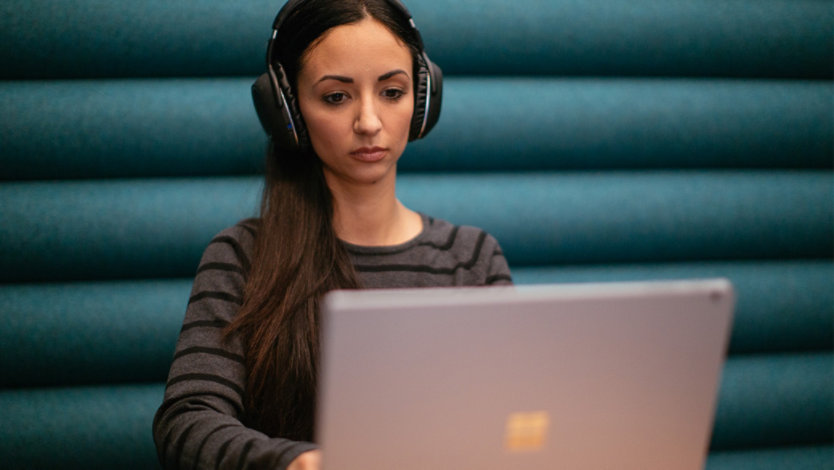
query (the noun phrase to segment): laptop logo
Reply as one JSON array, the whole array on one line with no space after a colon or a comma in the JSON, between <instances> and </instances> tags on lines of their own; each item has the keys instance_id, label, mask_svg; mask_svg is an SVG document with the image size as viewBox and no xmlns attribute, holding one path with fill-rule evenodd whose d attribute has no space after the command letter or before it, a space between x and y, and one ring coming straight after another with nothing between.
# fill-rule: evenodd
<instances>
[{"instance_id":1,"label":"laptop logo","mask_svg":"<svg viewBox=\"0 0 834 470\"><path fill-rule=\"evenodd\" d=\"M506 450L512 452L528 452L541 450L545 442L550 421L548 412L543 411L525 412L511 413L508 417L506 423L504 445Z\"/></svg>"}]
</instances>

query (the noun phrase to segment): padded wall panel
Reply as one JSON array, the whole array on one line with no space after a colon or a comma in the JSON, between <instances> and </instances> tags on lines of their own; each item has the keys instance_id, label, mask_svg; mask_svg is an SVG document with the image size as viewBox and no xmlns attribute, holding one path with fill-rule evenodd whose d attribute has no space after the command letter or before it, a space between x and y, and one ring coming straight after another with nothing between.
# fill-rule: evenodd
<instances>
[{"instance_id":1,"label":"padded wall panel","mask_svg":"<svg viewBox=\"0 0 834 470\"><path fill-rule=\"evenodd\" d=\"M33 390L0 390L0 407L3 411L3 424L0 428L0 459L6 468L35 469L159 469L151 433L151 419L162 400L163 387L157 384L141 385Z\"/></svg>"},{"instance_id":2,"label":"padded wall panel","mask_svg":"<svg viewBox=\"0 0 834 470\"><path fill-rule=\"evenodd\" d=\"M18 285L0 285L0 315L4 320L0 335L0 387L22 387L108 383L164 381L172 359L178 332L181 327L192 283L190 279L149 281Z\"/></svg>"},{"instance_id":3,"label":"padded wall panel","mask_svg":"<svg viewBox=\"0 0 834 470\"><path fill-rule=\"evenodd\" d=\"M832 191L834 182L828 172L668 172L659 173L428 175L407 175L400 178L399 196L406 205L440 218L485 228L499 240L513 266L606 262L639 262L710 259L789 258L831 257L834 232ZM10 183L0 186L0 281L60 280L191 276L211 235L256 211L260 181L255 178L238 178L41 183Z\"/></svg>"},{"instance_id":4,"label":"padded wall panel","mask_svg":"<svg viewBox=\"0 0 834 470\"><path fill-rule=\"evenodd\" d=\"M834 446L813 446L803 447L799 446L791 448L775 448L711 453L708 458L705 470L820 470L834 468Z\"/></svg>"},{"instance_id":5,"label":"padded wall panel","mask_svg":"<svg viewBox=\"0 0 834 470\"><path fill-rule=\"evenodd\" d=\"M0 409L4 409L4 425L0 430L0 457L6 462L11 455L24 468L145 468L152 463L155 455L148 426L162 398L162 387L155 385L137 385L94 388L0 391ZM830 400L832 381L832 354L807 356L768 356L729 360L725 368L719 401L712 449L723 450L752 446L793 444L804 445L831 443L831 417L834 412Z\"/></svg>"},{"instance_id":6,"label":"padded wall panel","mask_svg":"<svg viewBox=\"0 0 834 470\"><path fill-rule=\"evenodd\" d=\"M834 204L831 196L834 182L828 172L683 172L499 174L451 176L446 177L425 175L404 177L399 194L404 203L441 218L486 228L499 240L509 261L513 266L697 260L702 259L762 259L831 256L834 224L830 217Z\"/></svg>"},{"instance_id":7,"label":"padded wall panel","mask_svg":"<svg viewBox=\"0 0 834 470\"><path fill-rule=\"evenodd\" d=\"M142 81L138 80L106 81L10 82L0 83L0 104L10 118L0 121L0 138L5 144L0 153L0 171L5 179L52 179L227 174L254 173L260 169L266 147L266 138L258 123L249 92L250 81L239 79L185 79L177 80Z\"/></svg>"},{"instance_id":8,"label":"padded wall panel","mask_svg":"<svg viewBox=\"0 0 834 470\"><path fill-rule=\"evenodd\" d=\"M773 168L832 167L834 157L834 115L830 104L834 101L834 87L825 82L617 79L488 79L453 80L445 97L442 119L427 140L414 142L403 163L404 168L423 171L443 171L580 169L587 170L621 168Z\"/></svg>"},{"instance_id":9,"label":"padded wall panel","mask_svg":"<svg viewBox=\"0 0 834 470\"><path fill-rule=\"evenodd\" d=\"M756 76L830 77L832 72L832 23L834 13L824 0L797 1L767 0L716 2L705 0L528 0L520 2L497 0L463 0L459 1L411 1L410 6L423 31L429 52L452 73L497 74L605 75L710 76Z\"/></svg>"},{"instance_id":10,"label":"padded wall panel","mask_svg":"<svg viewBox=\"0 0 834 470\"><path fill-rule=\"evenodd\" d=\"M16 66L3 69L3 78L60 78L168 76L258 74L264 65L265 48L275 14L282 2L267 0L232 2L221 0L194 0L174 2L163 0L144 0L140 2L114 2L103 0L74 0L69 8L65 0L6 0L0 4L0 59Z\"/></svg>"},{"instance_id":11,"label":"padded wall panel","mask_svg":"<svg viewBox=\"0 0 834 470\"><path fill-rule=\"evenodd\" d=\"M0 285L0 315L5 321L0 333L0 387L58 386L131 381L165 381L191 286L190 278L154 281ZM728 277L734 284L738 298L730 350L733 354L744 353L831 350L834 325L834 293L831 289L834 267L831 262L752 262L748 263L716 263L614 267L558 268L520 268L513 271L515 283L571 282Z\"/></svg>"},{"instance_id":12,"label":"padded wall panel","mask_svg":"<svg viewBox=\"0 0 834 470\"><path fill-rule=\"evenodd\" d=\"M0 246L0 281L147 278L193 276L202 252L214 234L244 218L256 214L261 182L255 178L223 178L208 180L113 180L94 182L13 183L0 185L0 238L3 242Z\"/></svg>"},{"instance_id":13,"label":"padded wall panel","mask_svg":"<svg viewBox=\"0 0 834 470\"><path fill-rule=\"evenodd\" d=\"M733 356L727 362L723 371L711 445L712 450L751 448L771 446L826 444L834 443L834 402L831 398L831 393L834 388L834 354L828 352L812 354L754 356Z\"/></svg>"},{"instance_id":14,"label":"padded wall panel","mask_svg":"<svg viewBox=\"0 0 834 470\"><path fill-rule=\"evenodd\" d=\"M519 282L544 282L729 276L739 290L739 309L721 390L708 469L832 467L834 363L832 353L832 276L834 129L832 74L834 67L834 11L829 0L553 0L408 0L431 54L448 76L443 118L429 139L410 146L400 169L420 174L402 177L401 198L416 209L457 222L481 225L500 238ZM117 2L98 0L7 0L0 9L0 110L0 282L17 283L0 286L0 369L4 370L1 394L0 461L24 468L157 468L149 425L162 396L162 385L123 385L128 381L163 381L187 298L197 258L214 232L256 212L259 178L224 178L255 173L261 166L264 142L248 96L251 79L262 70L266 36L280 1L231 2L216 0ZM8 181L26 179L187 177L225 176L221 178L20 184ZM177 277L161 281L19 284L23 282ZM629 173L546 173L571 170L685 170ZM36 389L31 387L110 382L106 387ZM684 171L690 169L775 169L780 171ZM470 171L509 172L473 176ZM67 81L7 81L43 78Z\"/></svg>"},{"instance_id":15,"label":"padded wall panel","mask_svg":"<svg viewBox=\"0 0 834 470\"><path fill-rule=\"evenodd\" d=\"M399 166L404 171L467 171L640 168L831 168L834 163L834 114L830 113L834 90L830 83L807 81L633 80L611 79L451 79L446 81L442 119L427 139L410 144ZM38 179L255 174L261 167L267 142L251 105L249 78L237 79L213 79L26 82L0 82L0 105L8 118L0 121L0 179Z\"/></svg>"},{"instance_id":16,"label":"padded wall panel","mask_svg":"<svg viewBox=\"0 0 834 470\"><path fill-rule=\"evenodd\" d=\"M832 10L825 0L747 0L717 3L705 0L547 0L421 0L407 2L426 40L428 52L450 74L573 74L601 75L827 77L832 73ZM260 73L271 22L282 2L268 1L230 2L219 0L112 2L97 0L76 0L70 9L62 0L7 0L0 4L0 63L14 65L3 69L2 78L231 75Z\"/></svg>"},{"instance_id":17,"label":"padded wall panel","mask_svg":"<svg viewBox=\"0 0 834 470\"><path fill-rule=\"evenodd\" d=\"M628 265L524 267L512 269L515 283L570 283L725 277L732 281L737 293L737 301L730 350L733 354L790 351L831 350L834 345L834 261L826 260L797 262L787 261L763 262L713 262L709 263Z\"/></svg>"}]
</instances>

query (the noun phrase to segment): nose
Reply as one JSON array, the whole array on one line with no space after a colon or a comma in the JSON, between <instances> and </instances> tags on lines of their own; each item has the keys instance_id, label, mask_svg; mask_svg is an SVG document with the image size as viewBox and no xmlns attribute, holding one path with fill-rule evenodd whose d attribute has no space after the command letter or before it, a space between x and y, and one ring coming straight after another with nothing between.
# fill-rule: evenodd
<instances>
[{"instance_id":1,"label":"nose","mask_svg":"<svg viewBox=\"0 0 834 470\"><path fill-rule=\"evenodd\" d=\"M359 107L354 123L354 132L358 134L373 135L379 132L383 126L374 100L370 98L365 98L360 100Z\"/></svg>"}]
</instances>

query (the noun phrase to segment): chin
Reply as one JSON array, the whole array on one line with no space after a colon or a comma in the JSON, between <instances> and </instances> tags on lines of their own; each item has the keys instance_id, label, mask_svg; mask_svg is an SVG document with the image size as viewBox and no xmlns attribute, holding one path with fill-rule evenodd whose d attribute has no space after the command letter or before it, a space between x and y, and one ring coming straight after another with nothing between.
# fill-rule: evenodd
<instances>
[{"instance_id":1,"label":"chin","mask_svg":"<svg viewBox=\"0 0 834 470\"><path fill-rule=\"evenodd\" d=\"M388 178L395 178L395 169L390 169L387 171L367 171L359 172L352 177L357 183L371 185L377 184L383 181Z\"/></svg>"},{"instance_id":2,"label":"chin","mask_svg":"<svg viewBox=\"0 0 834 470\"><path fill-rule=\"evenodd\" d=\"M332 180L346 182L350 184L369 185L376 185L390 178L396 178L396 165L384 164L382 162L374 164L367 164L363 165L358 168L354 167L342 171L325 170L325 174L328 180Z\"/></svg>"}]
</instances>

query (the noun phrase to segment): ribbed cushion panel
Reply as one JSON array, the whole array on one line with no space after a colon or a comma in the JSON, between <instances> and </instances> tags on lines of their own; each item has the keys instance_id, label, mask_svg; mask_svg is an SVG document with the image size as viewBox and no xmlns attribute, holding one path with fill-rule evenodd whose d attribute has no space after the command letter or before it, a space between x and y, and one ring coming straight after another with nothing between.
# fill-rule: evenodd
<instances>
[{"instance_id":1,"label":"ribbed cushion panel","mask_svg":"<svg viewBox=\"0 0 834 470\"><path fill-rule=\"evenodd\" d=\"M170 2L163 0L147 0L139 2L111 2L103 0L75 0L70 9L63 0L5 0L0 5L0 59L16 66L3 68L3 78L64 78L226 75L261 73L264 64L265 48L272 22L281 2L262 0L235 2L219 0L193 0L186 2Z\"/></svg>"},{"instance_id":2,"label":"ribbed cushion panel","mask_svg":"<svg viewBox=\"0 0 834 470\"><path fill-rule=\"evenodd\" d=\"M717 2L698 0L655 1L651 0L528 0L517 2L498 0L465 0L450 2L436 0L412 2L408 5L417 19L433 59L453 73L489 75L506 74L596 75L717 76L756 76L825 77L832 74L832 20L834 13L824 0L788 1L781 0Z\"/></svg>"},{"instance_id":3,"label":"ribbed cushion panel","mask_svg":"<svg viewBox=\"0 0 834 470\"><path fill-rule=\"evenodd\" d=\"M524 170L702 168L831 168L834 163L834 119L830 104L834 99L834 87L824 81L732 81L728 80L451 78L446 81L442 122L427 139L411 144L399 164L402 172L520 171ZM48 179L253 174L262 169L266 143L250 101L251 78L227 79L186 79L29 82L0 82L0 105L8 118L0 121L0 166L1 179Z\"/></svg>"},{"instance_id":4,"label":"ribbed cushion panel","mask_svg":"<svg viewBox=\"0 0 834 470\"><path fill-rule=\"evenodd\" d=\"M460 224L482 226L499 240L518 284L728 277L738 293L734 326L718 397L707 470L834 469L834 111L834 10L830 0L406 0L424 37L430 57L443 68L446 76L442 118L428 138L411 144L400 162L399 197L408 207ZM149 426L159 405L198 260L214 233L258 211L266 141L251 104L250 85L263 70L269 27L282 0L235 2L216 0L117 2L98 0L9 0L0 2L0 258L0 466L15 468L159 468Z\"/></svg>"},{"instance_id":5,"label":"ribbed cushion panel","mask_svg":"<svg viewBox=\"0 0 834 470\"><path fill-rule=\"evenodd\" d=\"M413 143L403 161L403 169L415 171L474 171L572 169L590 170L624 168L831 168L834 149L834 115L831 111L834 89L830 83L810 81L758 81L615 79L509 79L487 78L450 81L448 100L444 94L443 121L426 140Z\"/></svg>"},{"instance_id":6,"label":"ribbed cushion panel","mask_svg":"<svg viewBox=\"0 0 834 470\"><path fill-rule=\"evenodd\" d=\"M151 281L13 285L0 285L0 315L6 324L0 331L0 383L0 387L21 387L163 381L166 377L173 355L178 332L182 324L191 286L191 279Z\"/></svg>"},{"instance_id":7,"label":"ribbed cushion panel","mask_svg":"<svg viewBox=\"0 0 834 470\"><path fill-rule=\"evenodd\" d=\"M459 0L454 2L421 0L409 3L432 58L450 74L531 74L788 77L826 77L832 73L832 10L826 0L744 0L718 3L701 0L549 0ZM0 62L7 64L0 78L19 78L146 76L252 75L261 72L268 30L281 2L266 1L230 2L220 0L117 2L97 0L75 0L70 9L62 0L7 0L0 4Z\"/></svg>"},{"instance_id":8,"label":"ribbed cushion panel","mask_svg":"<svg viewBox=\"0 0 834 470\"><path fill-rule=\"evenodd\" d=\"M654 280L659 279L691 279L725 277L732 281L737 295L736 308L729 353L738 354L790 351L834 350L834 263L830 260L819 261L718 262L679 264L612 265L590 266L553 266L537 268L526 267L514 268L512 272L515 283L523 284L570 283Z\"/></svg>"},{"instance_id":9,"label":"ribbed cushion panel","mask_svg":"<svg viewBox=\"0 0 834 470\"><path fill-rule=\"evenodd\" d=\"M705 470L822 470L834 468L834 446L800 446L789 448L774 448L736 451L716 452L709 454Z\"/></svg>"},{"instance_id":10,"label":"ribbed cushion panel","mask_svg":"<svg viewBox=\"0 0 834 470\"><path fill-rule=\"evenodd\" d=\"M112 180L92 182L12 183L0 185L0 238L4 241L0 246L0 281L12 281L182 277L193 276L203 250L215 234L243 218L256 214L261 182L256 178L219 178L215 179L149 180Z\"/></svg>"},{"instance_id":11,"label":"ribbed cushion panel","mask_svg":"<svg viewBox=\"0 0 834 470\"><path fill-rule=\"evenodd\" d=\"M0 285L0 316L6 320L6 327L0 330L0 387L58 386L164 380L167 374L191 285L189 278L151 281ZM834 264L827 261L676 264L611 267L520 268L512 271L517 284L619 281L658 279L688 279L724 276L733 282L738 298L730 349L731 354L770 353L797 351L831 350L834 327L834 293L830 287L834 278Z\"/></svg>"},{"instance_id":12,"label":"ribbed cushion panel","mask_svg":"<svg viewBox=\"0 0 834 470\"><path fill-rule=\"evenodd\" d=\"M831 256L834 225L830 216L834 202L831 197L834 181L828 172L683 172L492 174L455 176L425 175L402 178L400 197L406 204L448 220L487 228L501 243L512 266L632 262L673 261L709 259L769 259Z\"/></svg>"},{"instance_id":13,"label":"ribbed cushion panel","mask_svg":"<svg viewBox=\"0 0 834 470\"><path fill-rule=\"evenodd\" d=\"M0 428L0 461L4 462L4 468L27 469L159 469L151 432L152 416L163 399L163 386L159 384L145 385L121 385L54 389L0 390L0 407L3 411L3 424Z\"/></svg>"},{"instance_id":14,"label":"ribbed cushion panel","mask_svg":"<svg viewBox=\"0 0 834 470\"><path fill-rule=\"evenodd\" d=\"M155 454L148 426L162 396L162 387L155 385L115 385L106 387L65 388L34 390L0 390L0 409L4 409L4 425L0 430L0 455L7 463L12 455L21 468L144 468L155 465ZM829 392L834 385L831 353L803 356L783 355L731 358L724 369L712 446L712 450L731 450L765 446L830 444L832 407Z\"/></svg>"},{"instance_id":15,"label":"ribbed cushion panel","mask_svg":"<svg viewBox=\"0 0 834 470\"><path fill-rule=\"evenodd\" d=\"M831 394L834 389L834 355L830 351L824 353L756 356L731 356L723 369L711 445L711 449L715 450L796 445L827 444L834 442L834 401Z\"/></svg>"},{"instance_id":16,"label":"ribbed cushion panel","mask_svg":"<svg viewBox=\"0 0 834 470\"><path fill-rule=\"evenodd\" d=\"M5 144L0 156L3 179L51 179L196 175L255 173L261 168L267 143L251 104L248 79L184 79L144 81L132 80L112 81L0 82L0 105L13 119L0 120L0 138Z\"/></svg>"},{"instance_id":17,"label":"ribbed cushion panel","mask_svg":"<svg viewBox=\"0 0 834 470\"><path fill-rule=\"evenodd\" d=\"M708 259L828 258L832 253L832 177L826 172L802 172L704 172L531 174L409 175L401 177L398 191L404 204L440 218L485 228L499 240L512 266L574 263L678 261ZM0 240L0 281L27 281L192 276L201 252L213 234L256 211L260 179L238 178L32 183L10 183L0 186Z\"/></svg>"}]
</instances>

